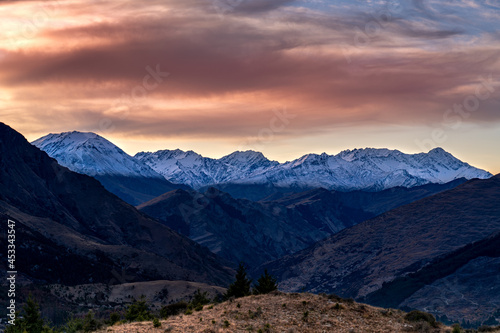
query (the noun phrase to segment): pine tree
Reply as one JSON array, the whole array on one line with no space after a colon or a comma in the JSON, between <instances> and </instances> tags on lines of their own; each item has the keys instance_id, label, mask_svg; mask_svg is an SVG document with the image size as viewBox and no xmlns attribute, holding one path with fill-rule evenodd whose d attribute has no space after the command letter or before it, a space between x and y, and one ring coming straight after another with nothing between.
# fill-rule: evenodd
<instances>
[{"instance_id":1,"label":"pine tree","mask_svg":"<svg viewBox=\"0 0 500 333\"><path fill-rule=\"evenodd\" d=\"M44 325L44 321L40 313L38 304L30 297L28 299L26 304L23 309L25 313L24 318L25 327L28 332L42 332L43 327Z\"/></svg>"},{"instance_id":2,"label":"pine tree","mask_svg":"<svg viewBox=\"0 0 500 333\"><path fill-rule=\"evenodd\" d=\"M266 269L263 274L257 281L257 285L254 287L253 292L255 294L267 294L273 291L277 290L277 279L268 273L267 269Z\"/></svg>"},{"instance_id":3,"label":"pine tree","mask_svg":"<svg viewBox=\"0 0 500 333\"><path fill-rule=\"evenodd\" d=\"M40 312L39 305L34 301L30 295L26 303L23 308L23 313L22 318L17 312L16 315L15 325L9 325L5 331L7 333L22 333L26 332L33 333L43 333L52 332L51 328L45 324Z\"/></svg>"},{"instance_id":4,"label":"pine tree","mask_svg":"<svg viewBox=\"0 0 500 333\"><path fill-rule=\"evenodd\" d=\"M98 321L95 319L94 312L91 310L89 310L89 311L84 318L83 324L83 328L84 332L91 332L96 331L99 327L100 326Z\"/></svg>"},{"instance_id":5,"label":"pine tree","mask_svg":"<svg viewBox=\"0 0 500 333\"><path fill-rule=\"evenodd\" d=\"M235 277L236 280L228 287L225 297L227 299L234 296L236 298L247 296L251 294L250 288L251 284L251 280L247 278L247 274L246 269L243 263L241 262L237 270Z\"/></svg>"}]
</instances>

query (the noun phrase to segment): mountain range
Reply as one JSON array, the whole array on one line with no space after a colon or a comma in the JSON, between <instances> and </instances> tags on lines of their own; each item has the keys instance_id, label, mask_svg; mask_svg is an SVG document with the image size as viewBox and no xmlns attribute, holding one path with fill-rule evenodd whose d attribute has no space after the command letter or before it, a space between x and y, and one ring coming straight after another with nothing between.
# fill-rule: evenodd
<instances>
[{"instance_id":1,"label":"mountain range","mask_svg":"<svg viewBox=\"0 0 500 333\"><path fill-rule=\"evenodd\" d=\"M395 150L367 148L344 151L336 155L320 154L308 154L290 162L280 163L268 160L262 153L253 151L235 152L220 159L213 159L204 157L191 151L185 152L178 150L164 150L153 153L139 153L134 156L171 181L188 185L196 189L215 184L252 185L269 185L280 188L295 188L306 189L322 187L327 189L344 191L361 190L378 191L398 186L410 187L433 183L446 183L459 178L488 178L493 175L485 171L475 168L459 160L439 147L429 152L411 155Z\"/></svg>"},{"instance_id":2,"label":"mountain range","mask_svg":"<svg viewBox=\"0 0 500 333\"><path fill-rule=\"evenodd\" d=\"M181 188L186 190L190 187L203 192L210 187L215 187L237 198L259 200L286 195L320 187L330 190L347 191L359 190L370 191L378 191L395 187L413 187L431 183L444 184L460 178L470 179L477 178L484 179L492 176L489 172L475 168L459 160L439 147L427 153L413 154L405 154L396 150L367 148L344 151L336 155L318 154L308 154L289 162L281 163L267 159L262 153L253 151L237 151L218 159L204 157L192 151L170 150L163 150L152 153L148 152L141 152L132 157L107 140L93 133L66 132L59 134L50 134L33 142L38 147L67 167L74 171L92 176L101 181L106 188L131 204L137 205L173 189Z\"/></svg>"}]
</instances>

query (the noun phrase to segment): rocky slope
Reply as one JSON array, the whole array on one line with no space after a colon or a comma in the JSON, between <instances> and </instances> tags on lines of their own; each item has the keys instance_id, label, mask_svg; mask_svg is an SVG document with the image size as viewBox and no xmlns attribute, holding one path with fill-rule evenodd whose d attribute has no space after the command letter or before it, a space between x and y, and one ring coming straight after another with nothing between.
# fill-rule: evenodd
<instances>
[{"instance_id":1,"label":"rocky slope","mask_svg":"<svg viewBox=\"0 0 500 333\"><path fill-rule=\"evenodd\" d=\"M75 172L91 176L99 180L106 189L131 204L139 204L171 190L179 188L188 188L187 186L173 184L145 164L127 154L113 143L94 133L84 133L75 131L56 134L49 134L31 143L44 151L62 165Z\"/></svg>"}]
</instances>

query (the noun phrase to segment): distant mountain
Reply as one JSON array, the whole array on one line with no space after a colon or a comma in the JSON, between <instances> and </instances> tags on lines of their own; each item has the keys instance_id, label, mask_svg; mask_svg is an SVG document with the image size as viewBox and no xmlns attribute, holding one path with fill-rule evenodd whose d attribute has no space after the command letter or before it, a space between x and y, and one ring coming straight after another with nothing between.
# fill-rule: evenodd
<instances>
[{"instance_id":1,"label":"distant mountain","mask_svg":"<svg viewBox=\"0 0 500 333\"><path fill-rule=\"evenodd\" d=\"M256 266L268 261L276 259L303 249L326 237L332 233L309 224L298 212L274 203L258 203L247 200L233 198L228 194L211 187L203 194L192 191L178 190L166 193L155 199L138 206L139 210L161 221L172 229L176 230L209 249L221 257L236 263L243 261L252 267Z\"/></svg>"},{"instance_id":2,"label":"distant mountain","mask_svg":"<svg viewBox=\"0 0 500 333\"><path fill-rule=\"evenodd\" d=\"M244 198L256 201L265 199L276 198L316 188L324 188L329 190L350 191L356 190L377 191L395 187L404 187L409 188L431 183L442 184L458 179L489 178L491 174L462 162L440 148L433 149L429 152L411 155L396 150L367 148L344 151L336 155L318 154L309 154L290 162L282 163L268 160L262 153L253 151L238 151L218 159L206 158L192 151L170 150L163 150L152 153L142 152L131 157L114 144L94 133L66 132L58 134L50 134L33 142L34 145L45 151L62 165L74 171L95 177L110 191L129 203L136 205L150 200L166 192L180 188L186 190L190 187L204 192L210 187L215 187L237 198Z\"/></svg>"},{"instance_id":3,"label":"distant mountain","mask_svg":"<svg viewBox=\"0 0 500 333\"><path fill-rule=\"evenodd\" d=\"M316 189L294 194L272 201L253 202L245 199L234 199L228 194L211 187L204 193L180 190L169 192L138 206L140 210L161 221L166 225L198 242L220 256L233 262L245 261L249 266L254 267L263 263L301 250L321 239L373 217L391 209L454 187L466 181L462 179L446 184L431 184L407 189L400 187L378 192L342 192Z\"/></svg>"},{"instance_id":4,"label":"distant mountain","mask_svg":"<svg viewBox=\"0 0 500 333\"><path fill-rule=\"evenodd\" d=\"M183 280L203 282L215 285L225 285L231 278L232 272L212 254L201 246L141 213L109 192L97 181L91 177L73 172L61 166L44 152L27 142L24 137L6 125L0 123L0 215L4 224L8 218L16 221L16 234L18 239L16 268L23 279L40 283L59 283L67 285L97 283L108 284L150 280ZM0 236L2 246L6 246L6 232Z\"/></svg>"},{"instance_id":5,"label":"distant mountain","mask_svg":"<svg viewBox=\"0 0 500 333\"><path fill-rule=\"evenodd\" d=\"M142 152L135 155L136 158L148 165L167 179L179 183L185 184L197 189L199 189L204 186L229 182L240 179L245 179L252 175L261 173L279 164L278 162L270 161L261 153L252 151L240 152L235 152L220 159L213 159L204 157L192 151L185 152L178 149L176 150L162 150L154 153Z\"/></svg>"},{"instance_id":6,"label":"distant mountain","mask_svg":"<svg viewBox=\"0 0 500 333\"><path fill-rule=\"evenodd\" d=\"M135 205L150 200L159 195L177 188L187 189L187 186L173 184L145 164L127 154L113 143L94 133L74 132L55 134L49 134L31 143L44 151L64 166L73 171L91 176L97 179L110 191L129 203Z\"/></svg>"},{"instance_id":7,"label":"distant mountain","mask_svg":"<svg viewBox=\"0 0 500 333\"><path fill-rule=\"evenodd\" d=\"M395 150L368 148L343 151L337 155L309 154L290 162L280 163L266 159L261 153L250 151L233 153L220 159L210 159L190 151L189 152L164 150L153 153L142 152L135 155L137 159L148 165L167 179L173 182L186 184L196 189L214 186L235 196L258 200L277 193L298 192L314 188L322 187L331 190L349 191L356 190L378 191L394 187L412 187L432 183L442 184L461 178L471 179L476 178L485 179L491 177L491 174L462 162L439 147L429 152L411 155Z\"/></svg>"},{"instance_id":8,"label":"distant mountain","mask_svg":"<svg viewBox=\"0 0 500 333\"><path fill-rule=\"evenodd\" d=\"M479 285L475 279L442 280L453 274L464 274L474 267L479 268L478 263L489 261L480 257L495 257L494 251L469 252L465 258L454 254L454 259L437 269L440 259L472 243L482 241L500 231L500 174L487 180L471 180L455 188L400 207L344 230L302 251L266 265L280 280L281 289L292 291L303 290L315 292L332 292L345 296L359 298L368 296L372 300L376 297L371 295L380 290L388 290L378 298L388 302L394 302L395 297L406 296L395 301L398 306L423 305L411 295L435 295L446 290L432 288L432 292L422 289L423 284L436 282L435 288L447 287L456 290L476 290L468 295L467 304L462 303L462 312L474 312L470 309L477 309L482 312L483 319L489 315L488 311L500 303L498 295L489 298L489 304L480 304L488 300L487 295L496 286L485 284ZM410 283L392 291L393 298L383 297L388 295L390 282L410 274L416 274L427 265L434 265L435 269L428 270L427 277L420 277L421 285ZM483 276L482 281L496 281L494 275L488 278L484 275L492 271L485 267L482 272ZM441 313L450 315L444 301L440 309ZM455 288L454 283L462 284ZM495 259L490 263L496 265ZM457 258L461 260L457 265Z\"/></svg>"}]
</instances>

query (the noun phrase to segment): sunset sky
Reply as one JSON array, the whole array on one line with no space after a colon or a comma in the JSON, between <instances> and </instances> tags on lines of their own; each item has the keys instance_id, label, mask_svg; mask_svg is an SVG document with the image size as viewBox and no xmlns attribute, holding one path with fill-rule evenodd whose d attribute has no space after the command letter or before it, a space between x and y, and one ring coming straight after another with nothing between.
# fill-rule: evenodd
<instances>
[{"instance_id":1,"label":"sunset sky","mask_svg":"<svg viewBox=\"0 0 500 333\"><path fill-rule=\"evenodd\" d=\"M129 153L167 149L193 150L207 157L220 157L236 150L259 150L269 158L283 162L311 152L335 154L346 149L369 147L385 147L411 153L426 151L439 146L466 162L494 173L500 173L500 3L495 0L332 1L312 0L146 0L140 1L72 0L46 1L1 1L0 9L0 120L24 134L30 141L47 134L74 130L95 132L109 139Z\"/></svg>"}]
</instances>

